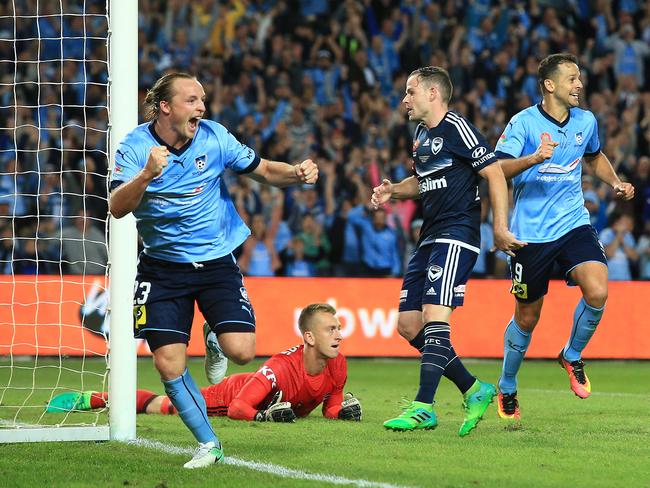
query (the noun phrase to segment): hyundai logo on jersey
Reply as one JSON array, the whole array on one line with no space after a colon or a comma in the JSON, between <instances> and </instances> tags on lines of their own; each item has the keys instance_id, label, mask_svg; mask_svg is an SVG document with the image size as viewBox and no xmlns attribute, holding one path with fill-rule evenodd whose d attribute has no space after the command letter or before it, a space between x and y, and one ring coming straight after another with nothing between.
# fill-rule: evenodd
<instances>
[{"instance_id":1,"label":"hyundai logo on jersey","mask_svg":"<svg viewBox=\"0 0 650 488\"><path fill-rule=\"evenodd\" d=\"M472 156L474 160L478 159L485 154L487 150L486 148L481 146L481 147L476 148L472 153Z\"/></svg>"}]
</instances>

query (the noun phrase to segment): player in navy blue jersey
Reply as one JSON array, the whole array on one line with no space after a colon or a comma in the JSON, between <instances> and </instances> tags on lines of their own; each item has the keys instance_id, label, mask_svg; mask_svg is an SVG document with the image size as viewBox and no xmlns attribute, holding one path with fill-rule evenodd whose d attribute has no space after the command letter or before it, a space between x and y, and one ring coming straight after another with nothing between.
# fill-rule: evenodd
<instances>
[{"instance_id":1,"label":"player in navy blue jersey","mask_svg":"<svg viewBox=\"0 0 650 488\"><path fill-rule=\"evenodd\" d=\"M595 175L614 189L618 197L628 200L634 197L634 186L620 181L606 156L601 152L596 119L592 113L579 107L579 98L583 87L576 56L566 54L553 54L543 60L538 67L538 79L543 97L542 102L517 113L509 122L496 147L505 176L512 179L514 190L513 232L517 237L530 243L526 248L516 251L510 262L512 281L511 293L515 296L515 313L505 331L503 368L499 382L498 413L503 418L520 419L517 395L517 374L531 339L531 335L539 319L552 268L557 263L569 285L579 285L583 296L575 309L570 337L557 359L568 374L571 388L579 398L587 398L592 390L580 355L594 333L603 313L607 294L607 263L604 251L590 222L581 187L582 161L590 165Z\"/></svg>"},{"instance_id":2,"label":"player in navy blue jersey","mask_svg":"<svg viewBox=\"0 0 650 488\"><path fill-rule=\"evenodd\" d=\"M440 67L428 67L415 70L409 75L403 102L407 108L409 119L419 121L413 140L414 175L394 184L387 180L373 190L371 202L375 209L390 199L421 199L424 220L418 245L406 271L400 297L398 328L400 334L422 353L420 371L420 387L415 399L401 415L384 423L385 428L396 430L433 429L438 423L433 407L434 396L442 374L454 382L464 396L465 418L458 434L467 435L479 422L496 392L494 385L479 381L469 373L457 356L450 340L449 319L454 308L463 304L466 284L480 249L480 199L478 193L479 176L487 179L494 217L495 246L508 253L525 246L507 229L508 198L506 181L494 153L481 133L462 116L448 109L453 89L448 73Z\"/></svg>"},{"instance_id":3,"label":"player in navy blue jersey","mask_svg":"<svg viewBox=\"0 0 650 488\"><path fill-rule=\"evenodd\" d=\"M139 258L134 297L134 334L147 340L166 392L184 422L199 442L199 450L185 468L203 467L223 460L223 450L207 418L205 401L186 368L186 352L196 301L211 330L217 334L220 349L231 359L240 364L250 361L255 355L255 316L232 251L245 241L250 232L238 214L222 177L224 170L229 169L267 184L283 186L299 182L313 184L318 178L318 167L310 159L294 165L262 159L250 148L242 144L220 124L202 118L205 112L205 92L195 77L184 73L172 73L161 77L147 94L145 101L146 123L137 127L127 135L118 148L111 181L110 212L117 219L133 211L145 249Z\"/></svg>"}]
</instances>

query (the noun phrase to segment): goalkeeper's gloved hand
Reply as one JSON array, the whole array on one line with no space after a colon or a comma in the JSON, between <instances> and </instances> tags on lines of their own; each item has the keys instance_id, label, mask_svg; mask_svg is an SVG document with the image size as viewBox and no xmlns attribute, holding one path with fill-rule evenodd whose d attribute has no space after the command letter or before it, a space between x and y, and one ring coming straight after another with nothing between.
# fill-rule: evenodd
<instances>
[{"instance_id":1,"label":"goalkeeper's gloved hand","mask_svg":"<svg viewBox=\"0 0 650 488\"><path fill-rule=\"evenodd\" d=\"M342 420L349 420L360 421L362 417L362 409L361 405L359 401L352 393L349 392L345 394L344 400L341 404L342 407L338 414L338 418Z\"/></svg>"},{"instance_id":2,"label":"goalkeeper's gloved hand","mask_svg":"<svg viewBox=\"0 0 650 488\"><path fill-rule=\"evenodd\" d=\"M296 416L291 407L291 402L281 402L282 396L282 391L278 391L266 409L258 411L255 417L255 421L286 422L294 422L296 417Z\"/></svg>"}]
</instances>

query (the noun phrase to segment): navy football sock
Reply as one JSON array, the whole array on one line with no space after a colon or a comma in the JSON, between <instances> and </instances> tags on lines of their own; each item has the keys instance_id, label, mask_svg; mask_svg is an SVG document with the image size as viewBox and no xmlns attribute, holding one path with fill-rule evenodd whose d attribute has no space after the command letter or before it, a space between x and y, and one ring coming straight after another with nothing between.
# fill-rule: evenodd
<instances>
[{"instance_id":1,"label":"navy football sock","mask_svg":"<svg viewBox=\"0 0 650 488\"><path fill-rule=\"evenodd\" d=\"M476 379L465 367L461 360L457 356L452 344L450 345L449 358L443 375L455 384L462 394L468 391L474 383Z\"/></svg>"},{"instance_id":2,"label":"navy football sock","mask_svg":"<svg viewBox=\"0 0 650 488\"><path fill-rule=\"evenodd\" d=\"M422 328L414 338L410 341L409 342L410 345L416 349L421 353L423 348L424 348L424 340L425 342L424 333L424 328Z\"/></svg>"},{"instance_id":3,"label":"navy football sock","mask_svg":"<svg viewBox=\"0 0 650 488\"><path fill-rule=\"evenodd\" d=\"M424 325L424 347L422 351L420 375L420 387L415 399L415 401L431 404L448 360L450 346L450 328L448 323L442 322L429 322Z\"/></svg>"}]
</instances>

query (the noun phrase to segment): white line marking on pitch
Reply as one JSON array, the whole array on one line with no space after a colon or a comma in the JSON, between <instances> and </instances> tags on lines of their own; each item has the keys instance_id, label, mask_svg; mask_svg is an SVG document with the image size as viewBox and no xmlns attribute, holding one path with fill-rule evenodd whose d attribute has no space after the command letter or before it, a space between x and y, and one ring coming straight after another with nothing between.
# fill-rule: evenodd
<instances>
[{"instance_id":1,"label":"white line marking on pitch","mask_svg":"<svg viewBox=\"0 0 650 488\"><path fill-rule=\"evenodd\" d=\"M245 460L226 455L224 462L227 464L267 473L286 478L300 479L324 482L339 485L352 485L365 488L407 488L402 486L386 483L376 482L360 479L349 479L344 477L308 472L285 467L269 463L265 463ZM189 448L176 446L149 439L141 438L126 443L161 451L170 454L178 454L191 455L195 453L195 448Z\"/></svg>"}]
</instances>

